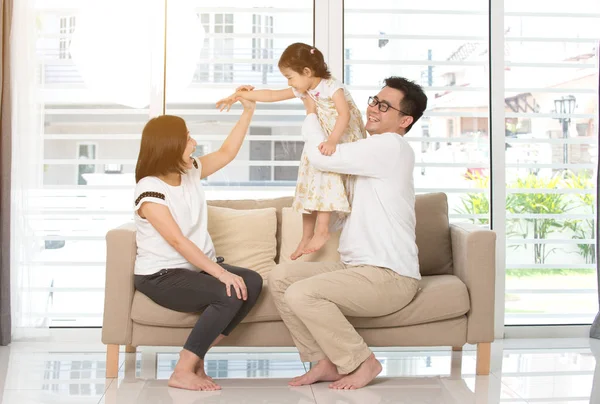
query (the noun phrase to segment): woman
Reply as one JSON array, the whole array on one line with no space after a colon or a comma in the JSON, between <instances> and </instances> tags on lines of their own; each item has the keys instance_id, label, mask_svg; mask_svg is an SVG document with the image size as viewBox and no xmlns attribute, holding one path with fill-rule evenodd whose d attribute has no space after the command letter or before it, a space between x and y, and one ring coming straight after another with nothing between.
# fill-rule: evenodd
<instances>
[{"instance_id":1,"label":"woman","mask_svg":"<svg viewBox=\"0 0 600 404\"><path fill-rule=\"evenodd\" d=\"M168 383L172 387L193 390L217 390L221 388L204 372L204 357L208 349L230 333L242 320L256 303L262 288L262 277L253 271L228 265L216 256L214 246L207 230L207 205L201 180L224 167L235 158L242 144L255 109L255 102L241 100L244 110L239 120L219 150L199 158L191 157L197 142L190 136L184 120L178 117L166 115L151 119L144 127L136 170L135 213L137 252L135 268L135 288L160 305L181 312L198 312L204 309L180 353L180 358Z\"/></svg>"}]
</instances>

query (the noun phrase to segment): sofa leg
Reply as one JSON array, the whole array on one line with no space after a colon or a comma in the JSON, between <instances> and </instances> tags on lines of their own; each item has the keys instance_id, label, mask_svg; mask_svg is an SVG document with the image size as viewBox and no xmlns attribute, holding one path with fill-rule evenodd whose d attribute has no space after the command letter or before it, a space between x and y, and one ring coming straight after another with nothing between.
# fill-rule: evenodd
<instances>
[{"instance_id":1,"label":"sofa leg","mask_svg":"<svg viewBox=\"0 0 600 404\"><path fill-rule=\"evenodd\" d=\"M491 343L478 343L477 346L476 375L489 375L490 371L491 351Z\"/></svg>"},{"instance_id":2,"label":"sofa leg","mask_svg":"<svg viewBox=\"0 0 600 404\"><path fill-rule=\"evenodd\" d=\"M127 345L126 344L125 351L127 353L136 353L136 348L135 346Z\"/></svg>"},{"instance_id":3,"label":"sofa leg","mask_svg":"<svg viewBox=\"0 0 600 404\"><path fill-rule=\"evenodd\" d=\"M453 347L453 352L451 355L451 365L450 374L452 378L460 378L462 373L462 360L463 358L462 349L457 350Z\"/></svg>"},{"instance_id":4,"label":"sofa leg","mask_svg":"<svg viewBox=\"0 0 600 404\"><path fill-rule=\"evenodd\" d=\"M119 345L110 344L107 345L106 368L106 378L116 378L118 375L119 351Z\"/></svg>"},{"instance_id":5,"label":"sofa leg","mask_svg":"<svg viewBox=\"0 0 600 404\"><path fill-rule=\"evenodd\" d=\"M452 351L455 352L461 352L463 351L463 347L462 346L460 347L452 347Z\"/></svg>"}]
</instances>

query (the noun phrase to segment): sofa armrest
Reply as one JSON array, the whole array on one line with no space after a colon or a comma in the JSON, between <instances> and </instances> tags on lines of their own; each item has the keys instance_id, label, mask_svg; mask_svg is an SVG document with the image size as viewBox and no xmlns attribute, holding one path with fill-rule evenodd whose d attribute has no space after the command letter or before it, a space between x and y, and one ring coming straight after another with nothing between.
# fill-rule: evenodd
<instances>
[{"instance_id":1,"label":"sofa armrest","mask_svg":"<svg viewBox=\"0 0 600 404\"><path fill-rule=\"evenodd\" d=\"M134 292L134 268L137 250L135 225L131 222L111 230L106 235L107 250L105 296L102 335L102 343L107 344L126 345L131 343L132 335L132 328L131 311Z\"/></svg>"},{"instance_id":2,"label":"sofa armrest","mask_svg":"<svg viewBox=\"0 0 600 404\"><path fill-rule=\"evenodd\" d=\"M490 342L494 340L495 269L496 233L472 224L450 224L453 260L454 275L458 276L466 285L470 296L470 309L467 315L468 322L467 337L467 342L471 344Z\"/></svg>"}]
</instances>

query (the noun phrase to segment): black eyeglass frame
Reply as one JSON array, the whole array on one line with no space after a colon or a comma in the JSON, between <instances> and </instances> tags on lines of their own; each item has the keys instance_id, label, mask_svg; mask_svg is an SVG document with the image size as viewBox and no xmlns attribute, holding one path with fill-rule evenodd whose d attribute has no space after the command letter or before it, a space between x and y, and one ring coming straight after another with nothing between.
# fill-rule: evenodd
<instances>
[{"instance_id":1,"label":"black eyeglass frame","mask_svg":"<svg viewBox=\"0 0 600 404\"><path fill-rule=\"evenodd\" d=\"M386 102L385 101L381 101L376 97L378 96L370 96L368 100L368 105L373 107L377 106L379 110L379 111L384 113L388 111L389 108L393 109L406 116L410 116L410 115L397 108L393 107ZM382 106L385 106L385 109L382 109Z\"/></svg>"}]
</instances>

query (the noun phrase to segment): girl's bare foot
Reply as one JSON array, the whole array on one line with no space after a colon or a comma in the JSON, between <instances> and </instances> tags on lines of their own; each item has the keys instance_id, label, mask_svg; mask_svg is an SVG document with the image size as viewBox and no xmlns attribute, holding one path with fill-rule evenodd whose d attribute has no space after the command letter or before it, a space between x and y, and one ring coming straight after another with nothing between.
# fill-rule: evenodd
<instances>
[{"instance_id":1,"label":"girl's bare foot","mask_svg":"<svg viewBox=\"0 0 600 404\"><path fill-rule=\"evenodd\" d=\"M335 365L329 359L322 359L315 366L306 373L304 375L293 378L289 383L289 385L294 387L313 384L314 383L322 381L335 381L339 380L344 376L339 374Z\"/></svg>"},{"instance_id":2,"label":"girl's bare foot","mask_svg":"<svg viewBox=\"0 0 600 404\"><path fill-rule=\"evenodd\" d=\"M379 361L375 357L372 353L354 372L329 385L330 389L349 390L359 389L367 385L382 371L382 367Z\"/></svg>"},{"instance_id":3,"label":"girl's bare foot","mask_svg":"<svg viewBox=\"0 0 600 404\"><path fill-rule=\"evenodd\" d=\"M330 232L319 232L317 231L301 253L304 254L310 254L319 250L326 244L330 237Z\"/></svg>"},{"instance_id":4,"label":"girl's bare foot","mask_svg":"<svg viewBox=\"0 0 600 404\"><path fill-rule=\"evenodd\" d=\"M175 371L171 376L168 383L170 387L188 390L203 391L209 391L220 390L220 386L219 386L212 381L206 378L199 377L196 373L191 372L179 371Z\"/></svg>"},{"instance_id":5,"label":"girl's bare foot","mask_svg":"<svg viewBox=\"0 0 600 404\"><path fill-rule=\"evenodd\" d=\"M300 242L295 251L291 254L290 259L295 260L299 258L304 254L304 250L311 240L310 238L303 238Z\"/></svg>"}]
</instances>

